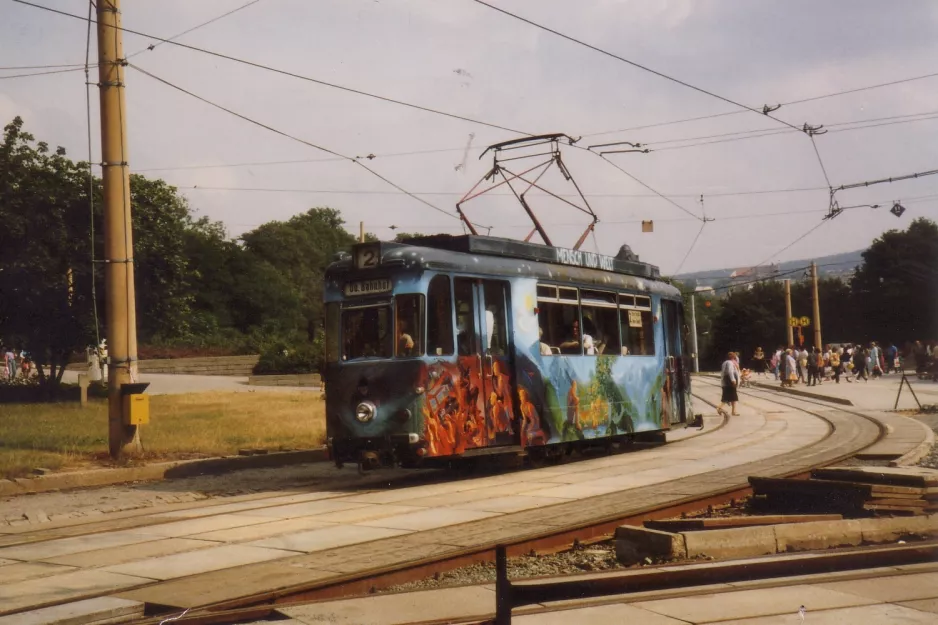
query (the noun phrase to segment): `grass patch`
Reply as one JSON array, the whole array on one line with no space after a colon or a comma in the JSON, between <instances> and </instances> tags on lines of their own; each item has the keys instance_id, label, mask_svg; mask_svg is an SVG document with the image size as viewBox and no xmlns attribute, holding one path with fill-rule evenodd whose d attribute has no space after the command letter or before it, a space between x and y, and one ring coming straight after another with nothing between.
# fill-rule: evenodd
<instances>
[{"instance_id":1,"label":"grass patch","mask_svg":"<svg viewBox=\"0 0 938 625\"><path fill-rule=\"evenodd\" d=\"M141 437L145 451L143 459L154 460L207 457L232 454L243 448L260 448L273 450L307 448L322 445L325 440L325 418L324 403L316 393L231 393L218 392L177 395L151 396L151 423L141 427ZM108 465L107 400L92 400L85 409L74 403L32 404L11 404L0 406L0 476L13 477L27 474L37 467L52 469L74 468L90 464Z\"/></svg>"}]
</instances>

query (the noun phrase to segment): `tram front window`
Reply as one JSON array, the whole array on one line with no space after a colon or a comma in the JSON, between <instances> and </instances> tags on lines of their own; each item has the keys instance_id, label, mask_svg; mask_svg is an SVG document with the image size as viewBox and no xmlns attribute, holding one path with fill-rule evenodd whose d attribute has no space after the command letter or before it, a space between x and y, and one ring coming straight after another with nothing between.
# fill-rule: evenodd
<instances>
[{"instance_id":1,"label":"tram front window","mask_svg":"<svg viewBox=\"0 0 938 625\"><path fill-rule=\"evenodd\" d=\"M383 305L379 306L345 310L342 315L343 347L343 361L365 358L390 358L393 353L393 337L390 306Z\"/></svg>"}]
</instances>

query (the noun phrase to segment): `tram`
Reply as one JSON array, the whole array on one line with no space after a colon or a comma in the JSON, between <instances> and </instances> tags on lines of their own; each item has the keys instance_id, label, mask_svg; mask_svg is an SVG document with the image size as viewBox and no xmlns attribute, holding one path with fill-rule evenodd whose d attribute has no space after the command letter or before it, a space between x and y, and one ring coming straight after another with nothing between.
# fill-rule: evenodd
<instances>
[{"instance_id":1,"label":"tram","mask_svg":"<svg viewBox=\"0 0 938 625\"><path fill-rule=\"evenodd\" d=\"M659 433L690 421L692 412L680 291L660 279L658 268L637 260L626 248L616 257L494 237L438 235L405 241L361 243L329 265L325 277L325 382L328 445L337 466L350 462L366 469L397 465L413 466L469 456L521 452L538 457L567 453L576 447Z\"/></svg>"}]
</instances>

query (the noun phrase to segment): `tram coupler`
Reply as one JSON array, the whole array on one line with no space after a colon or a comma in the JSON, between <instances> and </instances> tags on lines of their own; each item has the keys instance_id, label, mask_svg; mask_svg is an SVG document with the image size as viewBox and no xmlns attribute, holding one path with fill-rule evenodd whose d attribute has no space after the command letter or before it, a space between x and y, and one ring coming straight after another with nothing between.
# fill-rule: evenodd
<instances>
[{"instance_id":1,"label":"tram coupler","mask_svg":"<svg viewBox=\"0 0 938 625\"><path fill-rule=\"evenodd\" d=\"M381 461L379 456L375 451L361 451L359 458L358 467L360 472L370 471L381 467Z\"/></svg>"}]
</instances>

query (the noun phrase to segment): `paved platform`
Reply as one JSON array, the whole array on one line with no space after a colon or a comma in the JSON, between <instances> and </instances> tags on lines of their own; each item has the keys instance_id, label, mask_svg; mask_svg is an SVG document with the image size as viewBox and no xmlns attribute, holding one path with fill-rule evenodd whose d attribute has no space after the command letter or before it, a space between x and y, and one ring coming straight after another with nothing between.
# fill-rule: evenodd
<instances>
[{"instance_id":1,"label":"paved platform","mask_svg":"<svg viewBox=\"0 0 938 625\"><path fill-rule=\"evenodd\" d=\"M41 529L4 528L0 538L0 615L104 595L178 608L216 604L263 591L280 592L288 588L347 578L390 566L490 546L495 542L575 527L603 517L622 517L647 509L745 485L748 475L787 475L869 445L879 436L879 428L871 421L833 408L814 415L758 397L744 400L740 415L718 428L710 416L703 431L684 430L673 444L636 452L594 458L546 468L398 488L361 490L323 490L258 497L221 505L181 505L164 511L102 515L99 520ZM718 399L718 389L699 384L698 393L712 401Z\"/></svg>"},{"instance_id":2,"label":"paved platform","mask_svg":"<svg viewBox=\"0 0 938 625\"><path fill-rule=\"evenodd\" d=\"M815 386L796 384L795 390L850 400L856 408L870 410L890 411L894 409L901 379L901 374L892 373L864 382L855 379L848 384L845 377L841 376L841 382L827 381ZM915 380L914 376L906 376L921 404L938 404L938 382ZM899 398L898 410L910 410L918 407L908 387L904 387ZM770 374L763 377L755 375L752 381L764 384L779 385Z\"/></svg>"},{"instance_id":3,"label":"paved platform","mask_svg":"<svg viewBox=\"0 0 938 625\"><path fill-rule=\"evenodd\" d=\"M594 599L544 603L515 609L512 622L518 625L572 625L602 623L634 623L644 625L678 625L719 623L737 625L778 625L804 623L810 625L894 625L898 623L921 625L938 623L938 563L760 580L621 595ZM494 585L490 584L321 602L282 608L278 613L304 625L399 625L424 621L492 617L495 604ZM804 606L804 619L799 613Z\"/></svg>"},{"instance_id":4,"label":"paved platform","mask_svg":"<svg viewBox=\"0 0 938 625\"><path fill-rule=\"evenodd\" d=\"M888 374L876 379L872 379L868 382L837 383L829 382L814 386L798 385L796 390L809 392L816 397L808 398L786 393L776 393L781 401L806 406L823 402L825 397L850 399L854 406L845 409L874 419L885 428L885 436L877 443L857 454L858 458L868 460L899 460L901 464L911 464L917 462L935 441L933 431L923 422L893 410L901 376L894 374ZM922 404L928 404L927 396L938 400L938 383L915 380L911 383ZM905 387L899 404L900 410L917 407L909 390ZM742 394L761 396L774 391L761 386L739 389ZM715 384L715 375L697 377L701 384Z\"/></svg>"}]
</instances>

